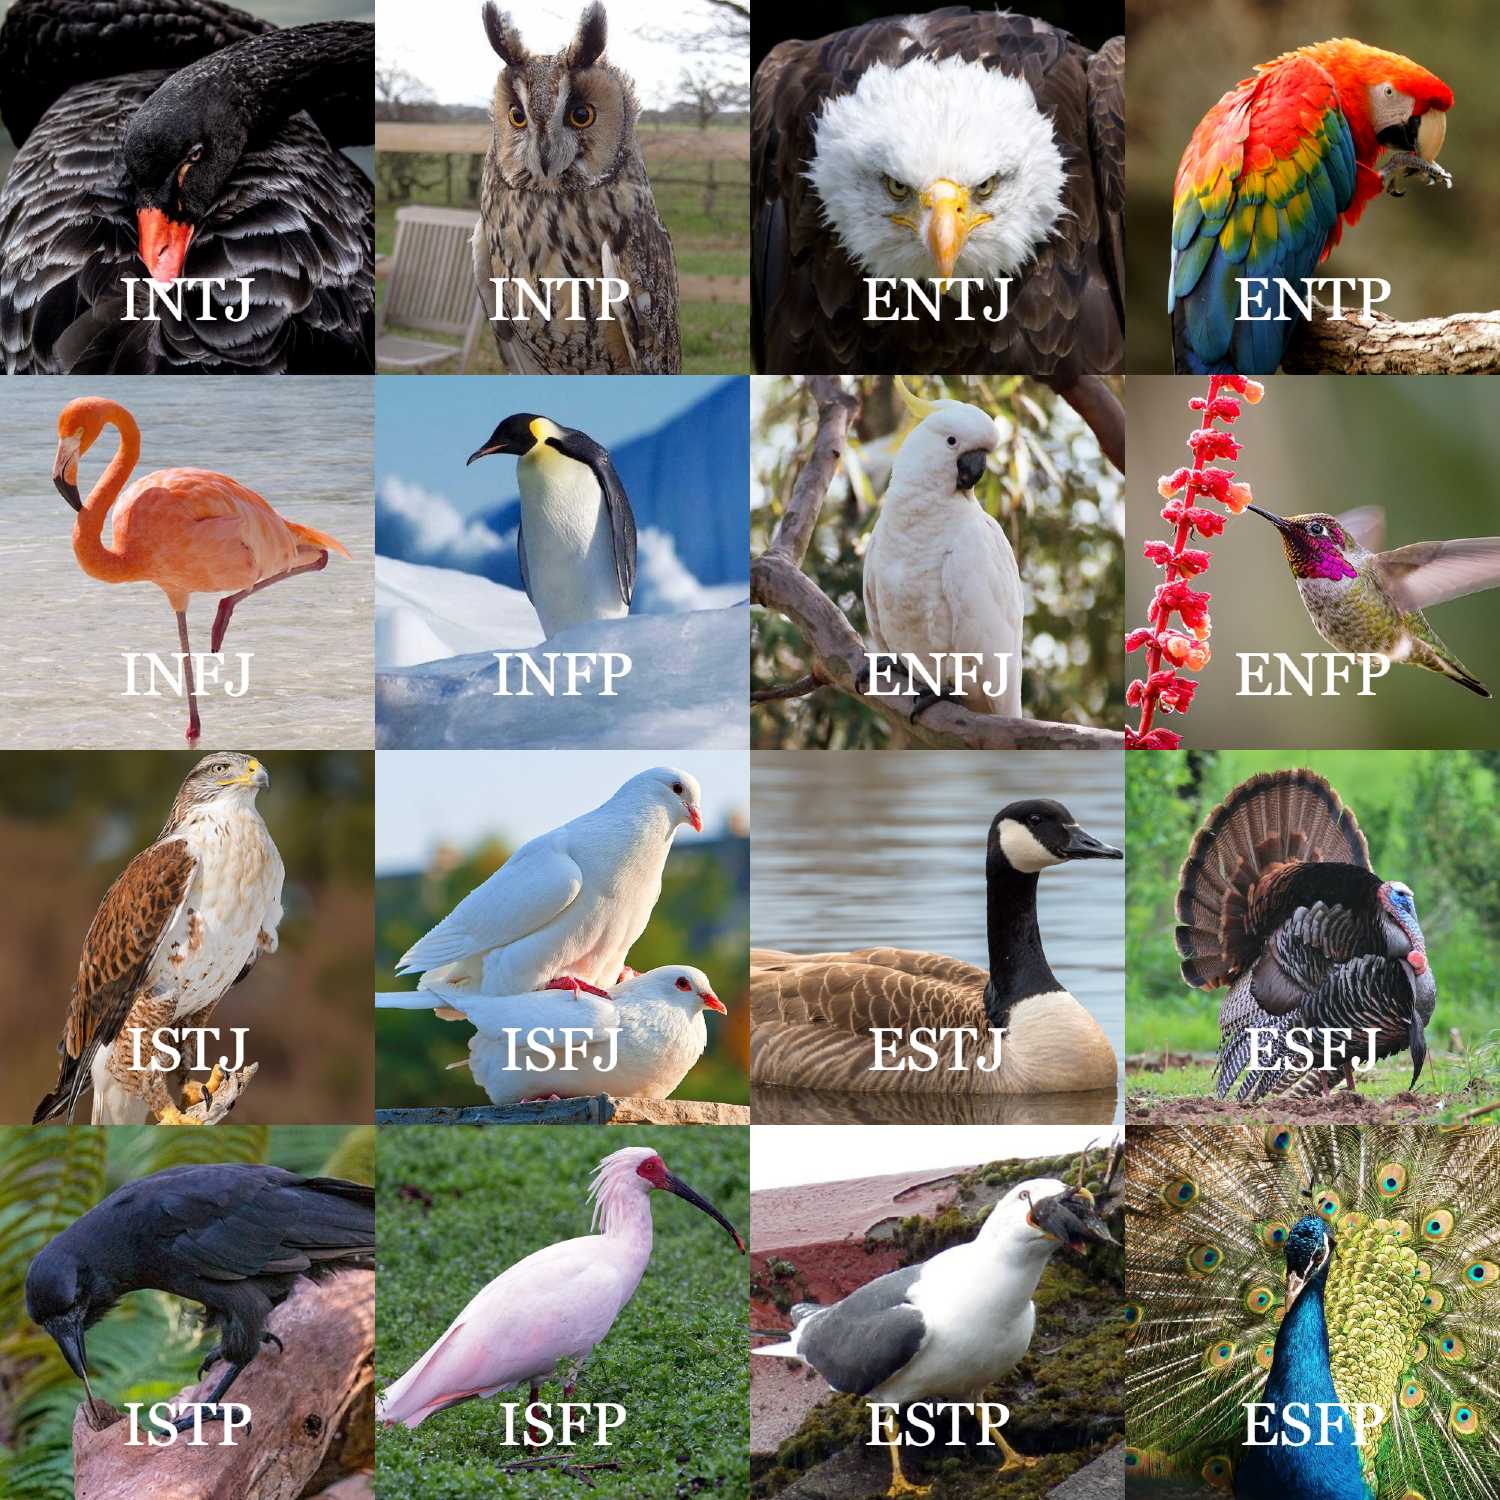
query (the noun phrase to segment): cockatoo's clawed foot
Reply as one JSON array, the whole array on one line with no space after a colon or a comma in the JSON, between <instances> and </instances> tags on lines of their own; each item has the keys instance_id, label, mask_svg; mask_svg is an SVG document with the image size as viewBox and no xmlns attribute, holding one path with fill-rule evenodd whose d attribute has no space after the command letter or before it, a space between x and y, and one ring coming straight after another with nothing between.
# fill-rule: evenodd
<instances>
[{"instance_id":1,"label":"cockatoo's clawed foot","mask_svg":"<svg viewBox=\"0 0 1500 1500\"><path fill-rule=\"evenodd\" d=\"M1438 164L1412 152L1394 152L1382 168L1380 174L1385 192L1392 196L1403 196L1409 179L1420 178L1430 187L1440 185L1451 189L1453 181L1451 174Z\"/></svg>"},{"instance_id":2,"label":"cockatoo's clawed foot","mask_svg":"<svg viewBox=\"0 0 1500 1500\"><path fill-rule=\"evenodd\" d=\"M575 996L580 992L603 998L609 998L608 991L571 976L560 976L549 981L544 987L549 990L563 990L572 991Z\"/></svg>"},{"instance_id":3,"label":"cockatoo's clawed foot","mask_svg":"<svg viewBox=\"0 0 1500 1500\"><path fill-rule=\"evenodd\" d=\"M929 690L924 690L917 697L910 714L910 722L915 723L920 715L936 704L943 702L961 702L961 696L950 691L935 693Z\"/></svg>"},{"instance_id":4,"label":"cockatoo's clawed foot","mask_svg":"<svg viewBox=\"0 0 1500 1500\"><path fill-rule=\"evenodd\" d=\"M273 1344L276 1346L278 1353L284 1353L284 1345L277 1335L269 1332L263 1332L260 1341L263 1344Z\"/></svg>"}]
</instances>

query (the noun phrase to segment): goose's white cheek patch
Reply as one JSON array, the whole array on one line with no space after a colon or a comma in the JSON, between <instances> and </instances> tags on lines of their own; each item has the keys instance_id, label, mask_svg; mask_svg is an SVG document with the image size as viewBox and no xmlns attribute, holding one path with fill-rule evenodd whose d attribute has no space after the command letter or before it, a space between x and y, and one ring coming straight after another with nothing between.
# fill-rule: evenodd
<instances>
[{"instance_id":1,"label":"goose's white cheek patch","mask_svg":"<svg viewBox=\"0 0 1500 1500\"><path fill-rule=\"evenodd\" d=\"M1000 825L999 838L1002 853L1014 869L1026 873L1032 873L1062 862L1062 858L1045 847L1023 824L1011 819L1004 819Z\"/></svg>"}]
</instances>

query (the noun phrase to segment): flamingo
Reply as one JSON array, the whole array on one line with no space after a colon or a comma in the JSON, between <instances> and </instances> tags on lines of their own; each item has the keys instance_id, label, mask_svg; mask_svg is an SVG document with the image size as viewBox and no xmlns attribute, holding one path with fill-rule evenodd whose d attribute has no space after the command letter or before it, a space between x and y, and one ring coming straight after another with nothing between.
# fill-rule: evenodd
<instances>
[{"instance_id":1,"label":"flamingo","mask_svg":"<svg viewBox=\"0 0 1500 1500\"><path fill-rule=\"evenodd\" d=\"M564 1401L572 1400L578 1369L605 1335L639 1284L652 1250L652 1221L648 1195L654 1190L670 1191L717 1220L744 1254L742 1237L721 1213L668 1170L657 1151L639 1146L621 1148L599 1162L589 1193L595 1199L594 1224L603 1231L543 1247L510 1267L478 1292L438 1340L376 1403L380 1422L414 1428L439 1410L529 1382L530 1404L538 1401L542 1382L555 1374L560 1362L572 1359L575 1367L562 1392Z\"/></svg>"},{"instance_id":2,"label":"flamingo","mask_svg":"<svg viewBox=\"0 0 1500 1500\"><path fill-rule=\"evenodd\" d=\"M283 517L260 495L226 475L198 468L165 468L139 477L120 495L140 455L141 436L137 423L125 407L107 398L85 397L70 401L60 414L53 483L77 514L72 543L79 566L92 577L108 583L151 581L164 591L176 616L189 707L188 742L193 745L202 734L185 610L191 593L230 591L220 600L211 633L210 651L219 652L235 607L248 596L287 578L325 568L330 551L349 558L343 545L327 534ZM115 428L121 440L111 460L85 501L79 498L77 465L107 424ZM110 543L102 539L105 516L115 507Z\"/></svg>"}]
</instances>

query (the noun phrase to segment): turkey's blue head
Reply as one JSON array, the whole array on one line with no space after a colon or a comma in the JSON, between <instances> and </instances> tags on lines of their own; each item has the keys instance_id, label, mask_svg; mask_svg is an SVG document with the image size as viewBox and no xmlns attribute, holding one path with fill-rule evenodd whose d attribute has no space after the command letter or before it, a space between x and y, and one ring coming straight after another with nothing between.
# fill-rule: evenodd
<instances>
[{"instance_id":1,"label":"turkey's blue head","mask_svg":"<svg viewBox=\"0 0 1500 1500\"><path fill-rule=\"evenodd\" d=\"M1320 1215L1305 1215L1294 1224L1287 1238L1284 1251L1287 1269L1286 1307L1288 1311L1307 1285L1321 1282L1326 1275L1335 1245L1334 1237L1327 1223Z\"/></svg>"}]
</instances>

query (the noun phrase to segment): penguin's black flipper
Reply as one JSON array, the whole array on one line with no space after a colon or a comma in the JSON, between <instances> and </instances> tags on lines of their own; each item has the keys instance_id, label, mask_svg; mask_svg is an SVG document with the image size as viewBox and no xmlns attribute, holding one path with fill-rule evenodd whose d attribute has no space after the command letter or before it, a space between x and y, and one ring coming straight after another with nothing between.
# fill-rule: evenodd
<instances>
[{"instance_id":1,"label":"penguin's black flipper","mask_svg":"<svg viewBox=\"0 0 1500 1500\"><path fill-rule=\"evenodd\" d=\"M622 599L628 606L633 595L637 565L637 537L633 512L627 493L614 467L608 450L584 433L576 430L562 429L561 437L549 437L545 440L561 453L589 467L599 484L611 521L615 566Z\"/></svg>"},{"instance_id":2,"label":"penguin's black flipper","mask_svg":"<svg viewBox=\"0 0 1500 1500\"><path fill-rule=\"evenodd\" d=\"M517 531L517 545L518 559L523 588L534 606L536 602L530 583L522 520L518 516Z\"/></svg>"}]
</instances>

